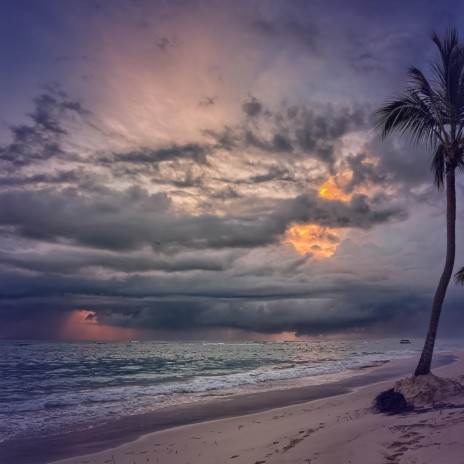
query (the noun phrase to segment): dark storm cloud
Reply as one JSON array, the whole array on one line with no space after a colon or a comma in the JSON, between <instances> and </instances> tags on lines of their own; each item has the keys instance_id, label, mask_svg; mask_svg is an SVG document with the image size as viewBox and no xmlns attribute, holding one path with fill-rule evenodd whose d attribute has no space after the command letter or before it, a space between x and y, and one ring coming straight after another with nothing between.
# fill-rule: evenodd
<instances>
[{"instance_id":1,"label":"dark storm cloud","mask_svg":"<svg viewBox=\"0 0 464 464\"><path fill-rule=\"evenodd\" d=\"M277 133L275 133L272 138L272 145L274 149L277 153L285 152L289 152L293 150L293 145L287 134Z\"/></svg>"},{"instance_id":2,"label":"dark storm cloud","mask_svg":"<svg viewBox=\"0 0 464 464\"><path fill-rule=\"evenodd\" d=\"M66 118L69 114L68 112L74 113L83 116L89 115L89 113L78 101L69 100L68 95L59 89L50 88L49 93L42 94L34 99L35 107L33 112L28 114L36 126L47 132L59 134L66 134L67 132L60 124L60 119Z\"/></svg>"},{"instance_id":3,"label":"dark storm cloud","mask_svg":"<svg viewBox=\"0 0 464 464\"><path fill-rule=\"evenodd\" d=\"M210 193L209 197L214 199L225 200L243 198L243 195L241 194L235 189L231 187L226 187L219 190Z\"/></svg>"},{"instance_id":4,"label":"dark storm cloud","mask_svg":"<svg viewBox=\"0 0 464 464\"><path fill-rule=\"evenodd\" d=\"M377 152L381 153L379 169L388 174L391 180L401 185L409 187L426 182L431 182L432 178L430 168L430 155L422 149L414 147L401 141L389 139L385 141L380 145L380 140L374 140L371 147Z\"/></svg>"},{"instance_id":5,"label":"dark storm cloud","mask_svg":"<svg viewBox=\"0 0 464 464\"><path fill-rule=\"evenodd\" d=\"M411 296L406 288L398 288L394 290L377 285L362 285L354 284L354 287L342 285L329 287L325 289L316 289L302 298L287 299L283 298L276 301L237 301L217 304L201 314L201 320L203 324L247 330L252 332L279 333L283 331L294 332L298 335L316 335L332 333L350 332L354 329L367 329L373 325L386 322L394 319L397 313L397 307L400 301L403 312L403 321L407 325L412 315L425 311L427 295Z\"/></svg>"},{"instance_id":6,"label":"dark storm cloud","mask_svg":"<svg viewBox=\"0 0 464 464\"><path fill-rule=\"evenodd\" d=\"M352 175L348 181L342 182L339 186L343 192L350 194L361 188L378 188L395 189L398 195L405 197L414 197L418 201L434 200L435 196L429 196L433 187L433 175L430 162L431 158L427 152L417 147L412 147L403 141L388 139L382 142L375 136L366 146L365 151L345 156L338 166L339 172L348 172ZM370 200L376 203L382 196L386 198L382 192L378 191L370 195ZM415 192L415 188L420 188L420 192Z\"/></svg>"},{"instance_id":7,"label":"dark storm cloud","mask_svg":"<svg viewBox=\"0 0 464 464\"><path fill-rule=\"evenodd\" d=\"M144 245L150 245L154 248L176 246L195 248L252 248L278 242L291 223L314 223L329 227L354 227L367 229L375 225L395 219L402 220L407 215L400 207L372 208L365 196L355 195L349 203L322 199L315 194L274 202L274 211L249 214L230 214L222 217L204 214L194 216L186 215L180 216L170 210L170 198L164 194L150 194L141 188L133 187L121 192L102 188L97 195L83 194L71 187L59 193L49 189L29 191L10 191L0 192L0 225L14 228L16 234L21 237L45 241L70 240L76 243L97 248L127 250L139 248Z\"/></svg>"},{"instance_id":8,"label":"dark storm cloud","mask_svg":"<svg viewBox=\"0 0 464 464\"><path fill-rule=\"evenodd\" d=\"M382 334L389 330L397 330L400 323L402 331L422 335L425 330L430 301L430 293L422 291L411 292L408 287L361 283L355 280L346 280L322 286L313 285L310 290L301 288L292 295L288 287L279 294L269 294L267 298L257 295L253 301L248 298L252 295L240 295L240 290L236 287L237 298L231 299L224 298L215 300L205 299L197 300L190 306L190 301L179 299L172 301L132 301L127 310L117 309L105 313L106 323L126 325L129 318L131 327L167 328L171 330L181 330L187 323L192 328L198 329L223 327L262 333L280 333L284 331L295 332L299 335L321 335L344 332L365 331L374 328L384 327ZM451 311L447 319L456 322L456 296L447 304ZM448 320L443 330L450 331L452 327ZM127 318L119 318L121 313L125 314Z\"/></svg>"},{"instance_id":9,"label":"dark storm cloud","mask_svg":"<svg viewBox=\"0 0 464 464\"><path fill-rule=\"evenodd\" d=\"M243 111L245 115L251 118L253 118L259 116L263 111L263 107L262 103L258 101L255 97L250 97L250 99L243 104L242 107Z\"/></svg>"},{"instance_id":10,"label":"dark storm cloud","mask_svg":"<svg viewBox=\"0 0 464 464\"><path fill-rule=\"evenodd\" d=\"M231 150L240 146L243 145L243 135L242 131L235 128L229 126L225 126L222 130L206 129L202 131L205 136L209 138L214 140L214 144L219 148L227 150Z\"/></svg>"},{"instance_id":11,"label":"dark storm cloud","mask_svg":"<svg viewBox=\"0 0 464 464\"><path fill-rule=\"evenodd\" d=\"M233 262L244 253L237 251L216 251L212 250L206 254L202 251L189 251L179 254L169 254L140 252L131 254L62 246L64 247L54 247L48 254L30 250L26 253L12 250L0 250L0 260L5 268L8 268L15 272L28 271L49 275L70 276L85 272L89 269L97 268L112 271L122 272L126 274L154 271L162 271L166 273L197 271L224 271L230 268Z\"/></svg>"},{"instance_id":12,"label":"dark storm cloud","mask_svg":"<svg viewBox=\"0 0 464 464\"><path fill-rule=\"evenodd\" d=\"M376 185L386 184L388 174L392 171L381 171L377 164L369 163L369 157L364 153L359 153L355 155L348 155L345 160L347 168L351 171L352 175L351 179L343 187L344 193L352 193L354 189L365 184Z\"/></svg>"},{"instance_id":13,"label":"dark storm cloud","mask_svg":"<svg viewBox=\"0 0 464 464\"><path fill-rule=\"evenodd\" d=\"M0 311L7 327L18 320L36 320L38 312L31 311L30 307L41 308L45 317L63 314L62 308L76 309L83 308L96 312L99 322L115 326L161 330L199 330L207 328L225 328L272 334L287 331L295 332L299 335L316 335L368 329L379 325L398 324L398 307L401 307L401 318L402 330L424 331L429 296L423 292L411 294L410 289L403 287L393 288L369 282L362 284L355 280L308 286L308 283L281 286L272 289L254 276L250 286L249 277L233 279L226 288L223 279L216 273L209 277L221 287L218 292L211 291L212 287L185 288L181 278L177 285L168 285L166 279L132 277L125 280L98 282L94 280L58 278L53 287L45 279L28 277L16 280L11 278L1 284L3 297ZM19 287L18 282L26 283L31 292ZM45 304L48 300L49 306L45 312Z\"/></svg>"},{"instance_id":14,"label":"dark storm cloud","mask_svg":"<svg viewBox=\"0 0 464 464\"><path fill-rule=\"evenodd\" d=\"M0 147L0 162L3 161L5 169L18 168L42 161L48 161L55 157L62 157L66 152L68 160L73 158L62 146L65 137L68 133L66 123L76 117L87 117L89 113L79 102L69 99L66 93L57 87L49 88L47 92L40 95L34 99L34 110L28 116L32 120L32 124L15 125L10 127L12 142L7 145Z\"/></svg>"},{"instance_id":15,"label":"dark storm cloud","mask_svg":"<svg viewBox=\"0 0 464 464\"><path fill-rule=\"evenodd\" d=\"M347 107L335 108L330 105L325 110L325 114L316 109L308 108L299 108L294 118L295 124L299 126L295 131L296 139L302 151L307 152L314 153L319 160L332 166L336 160L336 155L334 149L334 143L344 135L348 133L366 128L366 116L365 111L361 108L351 108Z\"/></svg>"},{"instance_id":16,"label":"dark storm cloud","mask_svg":"<svg viewBox=\"0 0 464 464\"><path fill-rule=\"evenodd\" d=\"M307 285L280 282L273 284L266 279L270 276L258 276L239 270L235 272L217 272L217 267L212 266L203 272L191 272L199 269L189 269L184 272L177 271L175 278L168 272L159 272L155 274L133 273L112 278L95 278L91 273L87 272L66 275L58 274L51 280L49 274L37 274L16 269L5 272L0 287L2 302L17 300L19 304L28 306L28 299L40 297L69 297L69 302L64 305L63 309L71 309L84 297L90 295L108 298L127 298L133 300L132 306L136 307L141 304L148 304L152 302L185 300L187 308L189 301L263 300L303 297L317 293L315 288L308 290ZM117 304L125 310L131 307L130 301L121 300Z\"/></svg>"},{"instance_id":17,"label":"dark storm cloud","mask_svg":"<svg viewBox=\"0 0 464 464\"><path fill-rule=\"evenodd\" d=\"M31 239L50 241L68 239L90 246L119 249L129 249L139 246L143 243L150 243L155 247L158 237L151 235L163 226L157 227L150 215L164 212L169 208L170 200L164 193L151 195L136 187L132 187L123 192L101 188L97 195L92 197L81 194L78 190L71 188L59 192L49 189L30 191L7 191L0 193L0 203L2 207L0 224L14 226L19 236Z\"/></svg>"},{"instance_id":18,"label":"dark storm cloud","mask_svg":"<svg viewBox=\"0 0 464 464\"><path fill-rule=\"evenodd\" d=\"M273 153L289 157L301 156L313 158L324 163L332 172L337 161L336 144L348 133L369 129L368 119L369 113L365 107L356 105L351 106L313 103L308 105L301 105L283 106L274 111L267 110L257 99L253 98L242 106L245 113L251 122L234 127L224 127L223 131L204 130L205 135L213 138L217 147L230 150L254 148L266 153Z\"/></svg>"},{"instance_id":19,"label":"dark storm cloud","mask_svg":"<svg viewBox=\"0 0 464 464\"><path fill-rule=\"evenodd\" d=\"M380 209L373 209L369 203L368 198L364 195L354 195L349 202L327 200L314 195L314 197L306 196L300 196L291 200L284 201L280 209L276 214L284 223L290 223L294 221L302 223L314 223L322 226L334 228L344 227L369 228L376 224L380 224L393 220L403 220L407 218L407 213L401 206L392 206Z\"/></svg>"},{"instance_id":20,"label":"dark storm cloud","mask_svg":"<svg viewBox=\"0 0 464 464\"><path fill-rule=\"evenodd\" d=\"M136 116L158 112L144 110L145 101L132 101L131 78L119 89L118 76L140 76L140 83L152 72L154 86L161 85L160 94L206 122L198 137L181 135L148 147L95 127L104 145L114 135L125 149L103 148L84 152L69 142L76 128L91 116L80 103L54 87L36 98L26 122L15 124L0 148L1 168L0 191L0 337L56 336L71 309L95 310L97 321L115 326L174 331L197 331L222 328L261 333L279 333L286 330L308 335L362 331L398 333L399 328L421 335L431 300L429 269L440 260L425 245L439 241L442 225L429 226L438 211L430 209L432 177L427 166L429 156L394 139L381 142L376 138L348 155L344 137L359 131L361 140L368 140L370 107L401 85L409 64L421 65L429 54L428 31L453 22L462 23L464 9L457 1L430 2L314 1L220 2L115 2L111 9L101 6L97 31L93 33L86 8L75 2L72 20L66 21L67 6L51 5L47 12L56 12L43 30L55 32L49 44L24 20L11 37L10 27L0 29L3 44L17 44L6 51L4 97L10 102L30 97L34 72L39 80L61 79L77 92L85 76L84 97L97 99L102 118L137 128ZM346 239L340 231L321 230L316 238L339 245L331 259L316 259L317 253L300 256L284 238L289 226L309 223L332 229L351 228ZM348 203L320 198L316 190L329 176L351 171L353 177L339 188L354 196ZM451 288L443 322L457 332L462 325L462 294ZM423 230L413 229L419 208L423 208ZM71 38L75 26L89 34L83 41ZM147 32L146 43L137 42L134 25ZM173 110L171 134L183 122ZM121 38L120 49L100 37ZM41 74L37 62L50 63L48 74ZM89 59L52 60L70 56L69 51ZM433 238L428 242L415 241L422 231ZM144 61L144 46L156 65ZM23 19L29 12L11 4ZM157 81L157 71L174 82ZM127 110L127 120L113 108ZM38 48L24 50L25 42ZM223 116L240 113L237 120ZM89 50L79 48L88 40ZM109 105L120 97L121 105Z\"/></svg>"},{"instance_id":21,"label":"dark storm cloud","mask_svg":"<svg viewBox=\"0 0 464 464\"><path fill-rule=\"evenodd\" d=\"M256 148L264 152L272 153L276 153L293 152L293 145L289 137L285 135L279 133L275 134L269 139L252 130L246 130L244 133L244 145L247 147L251 147Z\"/></svg>"},{"instance_id":22,"label":"dark storm cloud","mask_svg":"<svg viewBox=\"0 0 464 464\"><path fill-rule=\"evenodd\" d=\"M116 153L112 155L100 157L100 163L110 166L115 163L136 164L154 164L166 161L171 161L179 159L187 159L199 164L207 164L207 156L211 151L211 146L192 143L182 145L174 144L164 147L155 149L145 148L141 148L135 151L120 153Z\"/></svg>"},{"instance_id":23,"label":"dark storm cloud","mask_svg":"<svg viewBox=\"0 0 464 464\"><path fill-rule=\"evenodd\" d=\"M27 176L16 176L0 177L0 186L22 186L38 184L74 184L79 183L82 179L80 173L73 171L64 171L52 174L44 173Z\"/></svg>"},{"instance_id":24,"label":"dark storm cloud","mask_svg":"<svg viewBox=\"0 0 464 464\"><path fill-rule=\"evenodd\" d=\"M192 300L187 306L183 300L178 301L161 301L148 303L136 309L135 312L125 311L121 314L117 310L109 312L104 311L100 311L98 315L101 322L112 325L135 328L142 328L142 327L160 330L171 330L176 331L188 329L189 330L202 328L198 321L202 313L207 309L207 305Z\"/></svg>"},{"instance_id":25,"label":"dark storm cloud","mask_svg":"<svg viewBox=\"0 0 464 464\"><path fill-rule=\"evenodd\" d=\"M9 164L15 167L25 166L38 161L45 161L51 158L59 156L64 153L55 135L48 134L38 128L23 125L14 127L11 130L13 137L13 142L9 145L0 148L0 160Z\"/></svg>"},{"instance_id":26,"label":"dark storm cloud","mask_svg":"<svg viewBox=\"0 0 464 464\"><path fill-rule=\"evenodd\" d=\"M282 166L276 165L272 165L269 169L267 173L263 174L258 174L249 178L245 182L252 184L266 183L267 182L276 181L295 182L295 178L288 169Z\"/></svg>"}]
</instances>

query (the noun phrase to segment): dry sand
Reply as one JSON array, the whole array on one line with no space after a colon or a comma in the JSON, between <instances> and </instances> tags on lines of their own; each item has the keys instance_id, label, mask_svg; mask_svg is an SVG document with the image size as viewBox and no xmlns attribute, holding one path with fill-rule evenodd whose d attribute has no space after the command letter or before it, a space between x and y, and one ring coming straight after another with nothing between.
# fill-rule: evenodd
<instances>
[{"instance_id":1,"label":"dry sand","mask_svg":"<svg viewBox=\"0 0 464 464\"><path fill-rule=\"evenodd\" d=\"M103 452L55 462L61 464L145 464L149 463L170 464L288 464L376 464L380 463L417 464L464 464L464 407L442 408L431 409L400 416L389 416L373 413L370 408L374 397L379 393L393 386L392 380L357 389L352 393L250 415L183 426L147 435L133 442ZM459 353L457 362L438 369L434 373L443 377L459 378L464 372L464 355Z\"/></svg>"}]
</instances>

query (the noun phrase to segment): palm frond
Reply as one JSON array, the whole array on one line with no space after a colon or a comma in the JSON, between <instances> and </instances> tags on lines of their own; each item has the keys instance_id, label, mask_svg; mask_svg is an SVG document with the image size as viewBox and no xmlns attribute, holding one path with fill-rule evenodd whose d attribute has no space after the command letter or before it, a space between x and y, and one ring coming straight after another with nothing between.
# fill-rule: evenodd
<instances>
[{"instance_id":1,"label":"palm frond","mask_svg":"<svg viewBox=\"0 0 464 464\"><path fill-rule=\"evenodd\" d=\"M397 132L402 136L406 136L416 145L424 144L430 146L435 144L434 140L439 134L439 126L430 103L421 98L420 94L414 89L406 89L396 99L386 103L382 106L373 114L372 118L374 126L381 130L383 140L392 132Z\"/></svg>"},{"instance_id":2,"label":"palm frond","mask_svg":"<svg viewBox=\"0 0 464 464\"><path fill-rule=\"evenodd\" d=\"M433 32L432 39L438 49L436 55L430 63L432 73L427 77L419 68L409 67L407 86L391 100L383 104L372 116L373 125L380 130L383 139L394 132L407 139L415 145L425 146L432 153L430 166L434 174L434 183L439 190L443 189L446 170L458 168L464 171L464 45L461 41L456 28L448 28L442 37Z\"/></svg>"},{"instance_id":3,"label":"palm frond","mask_svg":"<svg viewBox=\"0 0 464 464\"><path fill-rule=\"evenodd\" d=\"M416 89L417 92L428 101L432 103L437 97L433 88L432 83L429 82L421 70L413 66L411 66L408 71L408 75L410 80L411 87Z\"/></svg>"},{"instance_id":4,"label":"palm frond","mask_svg":"<svg viewBox=\"0 0 464 464\"><path fill-rule=\"evenodd\" d=\"M457 86L458 88L457 100L456 104L457 110L457 118L461 124L464 119L464 63L464 50L461 46L459 49L459 59L461 63L461 69L460 78Z\"/></svg>"},{"instance_id":5,"label":"palm frond","mask_svg":"<svg viewBox=\"0 0 464 464\"><path fill-rule=\"evenodd\" d=\"M459 35L457 29L454 27L450 27L445 30L444 36L442 38L434 31L431 36L432 40L438 48L438 58L432 63L438 72L436 76L445 89L448 86L449 66L456 49L460 49L459 42Z\"/></svg>"},{"instance_id":6,"label":"palm frond","mask_svg":"<svg viewBox=\"0 0 464 464\"><path fill-rule=\"evenodd\" d=\"M436 31L432 31L431 38L437 47L442 57L446 57L449 53L450 49L451 49L459 42L457 29L454 27L448 27L445 32L443 39L440 37Z\"/></svg>"},{"instance_id":7,"label":"palm frond","mask_svg":"<svg viewBox=\"0 0 464 464\"><path fill-rule=\"evenodd\" d=\"M438 190L444 189L445 167L445 156L446 152L442 144L440 144L435 151L431 161L431 169L434 174L434 183Z\"/></svg>"},{"instance_id":8,"label":"palm frond","mask_svg":"<svg viewBox=\"0 0 464 464\"><path fill-rule=\"evenodd\" d=\"M460 149L457 156L456 163L457 167L462 171L464 171L464 154L463 149Z\"/></svg>"},{"instance_id":9,"label":"palm frond","mask_svg":"<svg viewBox=\"0 0 464 464\"><path fill-rule=\"evenodd\" d=\"M436 88L437 93L442 101L446 116L444 124L456 124L463 120L459 118L464 116L464 54L457 29L448 27L442 39L435 33L431 36L438 49L438 54L432 62L431 66L434 78L433 81L437 83Z\"/></svg>"},{"instance_id":10,"label":"palm frond","mask_svg":"<svg viewBox=\"0 0 464 464\"><path fill-rule=\"evenodd\" d=\"M464 267L462 267L459 271L455 273L454 277L457 284L464 285Z\"/></svg>"}]
</instances>

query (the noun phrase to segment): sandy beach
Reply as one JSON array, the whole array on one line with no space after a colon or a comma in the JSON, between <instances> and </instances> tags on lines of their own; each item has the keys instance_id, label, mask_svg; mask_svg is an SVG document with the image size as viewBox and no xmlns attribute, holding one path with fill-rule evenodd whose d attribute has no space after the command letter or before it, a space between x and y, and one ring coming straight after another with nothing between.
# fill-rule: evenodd
<instances>
[{"instance_id":1,"label":"sandy beach","mask_svg":"<svg viewBox=\"0 0 464 464\"><path fill-rule=\"evenodd\" d=\"M406 415L392 416L373 413L371 407L373 398L379 393L393 386L391 379L355 389L350 393L252 414L182 426L145 435L135 441L101 452L59 461L54 464L135 464L150 463L173 464L202 464L247 463L255 464L312 463L323 464L344 463L349 464L362 463L459 464L463 462L464 448L464 407L445 407L414 412ZM435 369L434 373L443 377L457 378L464 373L464 355L456 352L456 362Z\"/></svg>"}]
</instances>

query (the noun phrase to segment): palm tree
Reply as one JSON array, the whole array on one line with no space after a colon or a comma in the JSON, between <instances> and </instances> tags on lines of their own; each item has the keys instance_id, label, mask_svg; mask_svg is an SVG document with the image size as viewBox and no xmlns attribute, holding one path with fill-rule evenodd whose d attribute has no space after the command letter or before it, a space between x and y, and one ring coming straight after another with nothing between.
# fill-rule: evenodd
<instances>
[{"instance_id":1,"label":"palm tree","mask_svg":"<svg viewBox=\"0 0 464 464\"><path fill-rule=\"evenodd\" d=\"M430 63L430 78L426 77L421 70L411 66L408 73L408 84L397 96L380 107L373 115L374 124L382 130L382 139L394 132L406 138L415 145L423 147L432 153L431 167L435 177L435 185L439 190L446 189L446 258L444 268L435 293L429 327L421 357L414 374L416 376L429 374L440 316L447 288L452 275L455 258L455 232L456 210L455 172L457 167L464 169L464 44L461 42L456 28L448 28L442 38L432 33L432 39L437 48L436 56Z\"/></svg>"},{"instance_id":2,"label":"palm tree","mask_svg":"<svg viewBox=\"0 0 464 464\"><path fill-rule=\"evenodd\" d=\"M457 284L459 284L464 285L464 267L462 267L455 275L455 280Z\"/></svg>"}]
</instances>

